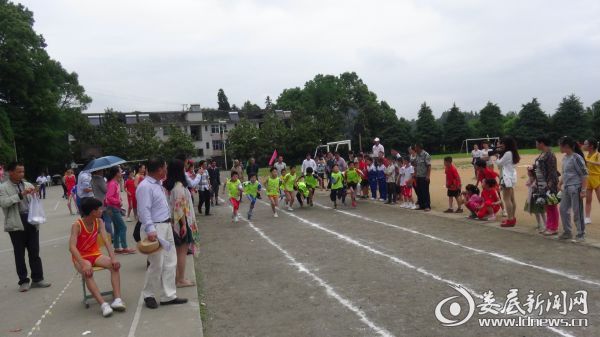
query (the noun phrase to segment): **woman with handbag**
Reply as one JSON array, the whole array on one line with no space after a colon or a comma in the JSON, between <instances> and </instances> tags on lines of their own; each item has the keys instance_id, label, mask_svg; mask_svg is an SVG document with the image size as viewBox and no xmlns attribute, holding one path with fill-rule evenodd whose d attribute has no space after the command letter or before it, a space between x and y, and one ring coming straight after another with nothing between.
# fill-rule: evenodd
<instances>
[{"instance_id":1,"label":"woman with handbag","mask_svg":"<svg viewBox=\"0 0 600 337\"><path fill-rule=\"evenodd\" d=\"M167 177L162 186L167 190L169 205L172 216L171 222L177 255L177 260L176 275L175 279L177 288L195 286L194 282L185 278L186 256L187 258L188 248L192 247L192 253L197 255L198 249L199 235L196 223L195 213L190 191L189 190L183 161L176 159L168 163Z\"/></svg>"}]
</instances>

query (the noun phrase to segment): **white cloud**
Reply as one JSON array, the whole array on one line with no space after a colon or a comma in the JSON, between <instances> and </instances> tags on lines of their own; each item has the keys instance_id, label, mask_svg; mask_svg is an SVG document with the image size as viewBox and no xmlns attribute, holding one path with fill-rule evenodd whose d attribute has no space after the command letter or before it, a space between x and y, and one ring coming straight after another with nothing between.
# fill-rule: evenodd
<instances>
[{"instance_id":1,"label":"white cloud","mask_svg":"<svg viewBox=\"0 0 600 337\"><path fill-rule=\"evenodd\" d=\"M447 1L438 0L420 1L332 1L266 1L232 0L126 1L28 0L22 2L34 12L37 31L46 37L50 54L68 69L79 73L81 82L94 99L90 111L102 111L106 106L121 110L152 110L179 109L184 103L199 103L204 106L215 106L217 88L224 88L232 103L241 105L247 98L262 105L267 94L274 98L285 88L299 86L319 73L338 74L345 71L356 71L377 95L396 108L400 116L413 118L421 101L429 101L437 115L455 102L465 110L478 110L489 100L498 102L504 111L517 109L532 97L538 97L547 111L553 111L562 96L576 92L587 105L600 98L596 88L600 78L600 63L596 60L600 50L600 3L596 1L481 1L469 0Z\"/></svg>"}]
</instances>

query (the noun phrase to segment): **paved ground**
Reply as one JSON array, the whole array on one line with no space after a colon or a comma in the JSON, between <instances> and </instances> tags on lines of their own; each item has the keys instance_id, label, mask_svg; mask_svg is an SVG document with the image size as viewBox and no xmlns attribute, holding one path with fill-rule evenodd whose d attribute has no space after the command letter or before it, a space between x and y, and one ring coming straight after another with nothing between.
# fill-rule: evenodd
<instances>
[{"instance_id":1,"label":"paved ground","mask_svg":"<svg viewBox=\"0 0 600 337\"><path fill-rule=\"evenodd\" d=\"M341 207L337 211L329 208L330 203L324 194L319 194L315 207L280 213L280 218L274 219L267 204L258 204L252 221L230 222L230 207L216 207L211 221L201 222L202 245L198 268L202 271L203 299L207 306L207 316L204 324L206 336L523 336L600 336L600 272L598 265L600 250L590 246L555 241L459 219L389 207L378 202L362 201L357 210ZM478 297L489 290L493 290L497 302L504 306L509 289L518 289L521 306L526 311L526 300L529 290L541 295L540 301L563 290L571 294L579 290L587 291L588 315L576 313L577 305L565 317L555 310L541 315L478 315L479 306L471 319L458 327L445 327L435 318L435 308L441 300L459 294L451 284L461 284L474 299L475 306L483 302ZM588 318L589 327L532 328L480 327L479 318L516 318L520 316L535 318ZM460 312L454 311L459 322L467 315L468 302L463 295L454 300L462 306ZM450 312L450 302L441 307L441 314L448 319L454 318ZM243 215L248 206L247 201L241 207ZM546 301L536 308L545 307Z\"/></svg>"},{"instance_id":2,"label":"paved ground","mask_svg":"<svg viewBox=\"0 0 600 337\"><path fill-rule=\"evenodd\" d=\"M118 257L122 264L122 286L123 298L129 309L124 313L115 313L111 318L103 319L99 312L99 307L95 302L86 310L81 302L82 290L81 278L75 273L67 246L67 236L75 217L69 215L64 200L60 198L63 190L59 187L51 187L49 191L49 196L44 203L49 221L41 227L41 251L46 279L53 283L52 287L45 289L33 289L26 293L17 293L17 279L9 236L5 232L0 235L0 295L1 302L0 336L88 336L202 336L202 325L200 319L196 288L187 288L178 290L178 295L190 299L189 305L160 308L156 310L149 310L139 304L141 290L144 281L145 265L145 255L139 254ZM110 289L109 272L100 272L95 275L103 290ZM194 279L193 259L189 257L187 270L189 278ZM132 244L131 233L134 223L128 223L129 227L128 241Z\"/></svg>"}]
</instances>

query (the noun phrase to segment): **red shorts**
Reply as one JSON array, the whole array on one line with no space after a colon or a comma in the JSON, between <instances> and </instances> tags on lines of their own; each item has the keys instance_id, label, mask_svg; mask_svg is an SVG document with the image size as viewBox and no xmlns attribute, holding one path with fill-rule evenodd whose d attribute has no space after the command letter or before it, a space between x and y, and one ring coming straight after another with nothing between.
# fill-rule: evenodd
<instances>
[{"instance_id":1,"label":"red shorts","mask_svg":"<svg viewBox=\"0 0 600 337\"><path fill-rule=\"evenodd\" d=\"M94 265L95 267L95 263L97 259L101 256L103 255L101 254L93 254L95 255L82 256L83 259L89 261L93 267ZM72 258L73 262L76 262L75 258L73 256Z\"/></svg>"},{"instance_id":2,"label":"red shorts","mask_svg":"<svg viewBox=\"0 0 600 337\"><path fill-rule=\"evenodd\" d=\"M487 216L492 216L496 214L499 211L500 207L499 205L490 205L490 204L486 202L484 205L477 213L478 218L483 218ZM493 214L489 214L488 209L489 206L491 206L493 211Z\"/></svg>"},{"instance_id":3,"label":"red shorts","mask_svg":"<svg viewBox=\"0 0 600 337\"><path fill-rule=\"evenodd\" d=\"M405 185L406 186L401 186L401 192L404 197L411 198L412 196L412 187L407 186Z\"/></svg>"},{"instance_id":4,"label":"red shorts","mask_svg":"<svg viewBox=\"0 0 600 337\"><path fill-rule=\"evenodd\" d=\"M229 199L231 204L232 204L234 212L238 210L239 209L239 205L240 203L238 199L234 198L231 198Z\"/></svg>"}]
</instances>

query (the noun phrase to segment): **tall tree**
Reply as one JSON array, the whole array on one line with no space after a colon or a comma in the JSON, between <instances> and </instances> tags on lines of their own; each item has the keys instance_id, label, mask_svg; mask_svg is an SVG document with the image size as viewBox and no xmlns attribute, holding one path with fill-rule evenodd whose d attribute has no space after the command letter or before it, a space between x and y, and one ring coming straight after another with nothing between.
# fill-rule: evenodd
<instances>
[{"instance_id":1,"label":"tall tree","mask_svg":"<svg viewBox=\"0 0 600 337\"><path fill-rule=\"evenodd\" d=\"M579 98L573 94L563 98L552 118L553 138L558 139L559 137L567 135L579 140L583 140L592 135L592 130L590 127L590 122L586 113L583 105Z\"/></svg>"},{"instance_id":2,"label":"tall tree","mask_svg":"<svg viewBox=\"0 0 600 337\"><path fill-rule=\"evenodd\" d=\"M265 110L271 110L273 106L273 103L271 98L269 97L271 96L267 96L265 100Z\"/></svg>"},{"instance_id":3,"label":"tall tree","mask_svg":"<svg viewBox=\"0 0 600 337\"><path fill-rule=\"evenodd\" d=\"M192 138L179 127L177 126L169 126L169 135L167 140L162 144L160 152L162 153L163 157L167 159L167 160L175 158L182 155L186 157L195 156L195 150Z\"/></svg>"},{"instance_id":4,"label":"tall tree","mask_svg":"<svg viewBox=\"0 0 600 337\"><path fill-rule=\"evenodd\" d=\"M470 133L469 128L466 122L465 115L454 103L452 107L448 112L446 120L444 124L444 142L448 150L449 149L456 150L460 149L462 142L466 139L470 137Z\"/></svg>"},{"instance_id":5,"label":"tall tree","mask_svg":"<svg viewBox=\"0 0 600 337\"><path fill-rule=\"evenodd\" d=\"M160 152L161 142L156 136L156 132L154 126L148 122L143 122L132 125L130 133L128 139L128 152L127 157L131 160L137 160L149 158L157 156Z\"/></svg>"},{"instance_id":6,"label":"tall tree","mask_svg":"<svg viewBox=\"0 0 600 337\"><path fill-rule=\"evenodd\" d=\"M228 132L227 139L227 149L234 158L245 160L251 157L256 157L262 154L263 150L259 145L259 129L256 127L246 119L242 119L235 128ZM269 152L267 148L266 152Z\"/></svg>"},{"instance_id":7,"label":"tall tree","mask_svg":"<svg viewBox=\"0 0 600 337\"><path fill-rule=\"evenodd\" d=\"M126 126L124 119L123 121L124 116L111 109L106 109L102 119L102 123L96 130L94 136L87 145L96 145L100 147L103 155L113 155L121 157L125 159L135 159L129 157L129 135Z\"/></svg>"},{"instance_id":8,"label":"tall tree","mask_svg":"<svg viewBox=\"0 0 600 337\"><path fill-rule=\"evenodd\" d=\"M0 105L0 162L5 163L15 160L14 141L14 136L10 125L10 121L6 113Z\"/></svg>"},{"instance_id":9,"label":"tall tree","mask_svg":"<svg viewBox=\"0 0 600 337\"><path fill-rule=\"evenodd\" d=\"M533 98L531 102L522 105L522 109L519 112L512 129L513 135L519 143L519 147L529 147L534 146L536 137L543 135L547 135L549 131L549 118L541 108L537 98Z\"/></svg>"},{"instance_id":10,"label":"tall tree","mask_svg":"<svg viewBox=\"0 0 600 337\"><path fill-rule=\"evenodd\" d=\"M600 139L600 101L595 101L591 106L586 109L588 114L588 118L589 118L593 135L596 139Z\"/></svg>"},{"instance_id":11,"label":"tall tree","mask_svg":"<svg viewBox=\"0 0 600 337\"><path fill-rule=\"evenodd\" d=\"M490 102L488 102L484 108L479 112L479 122L475 131L479 137L492 137L499 136L503 134L503 127L504 119L502 115L501 110L497 104Z\"/></svg>"},{"instance_id":12,"label":"tall tree","mask_svg":"<svg viewBox=\"0 0 600 337\"><path fill-rule=\"evenodd\" d=\"M416 123L415 136L418 142L422 143L425 148L429 151L437 151L442 141L442 130L439 124L437 123L430 107L425 102L421 105Z\"/></svg>"},{"instance_id":13,"label":"tall tree","mask_svg":"<svg viewBox=\"0 0 600 337\"><path fill-rule=\"evenodd\" d=\"M218 90L217 99L218 97L218 110L227 111L231 110L231 107L228 101L228 98L225 93L223 89L222 88Z\"/></svg>"},{"instance_id":14,"label":"tall tree","mask_svg":"<svg viewBox=\"0 0 600 337\"><path fill-rule=\"evenodd\" d=\"M91 101L78 82L77 74L67 72L60 63L50 58L45 50L46 44L42 36L37 34L33 28L34 21L33 13L20 4L15 4L6 0L0 0L0 74L0 105L10 121L19 158L24 161L29 175L47 168L62 169L71 158L68 140L68 133L71 127L72 113L80 113Z\"/></svg>"},{"instance_id":15,"label":"tall tree","mask_svg":"<svg viewBox=\"0 0 600 337\"><path fill-rule=\"evenodd\" d=\"M244 102L244 103L241 110L245 112L254 112L261 111L261 109L258 105L251 102L251 101L248 100Z\"/></svg>"}]
</instances>

